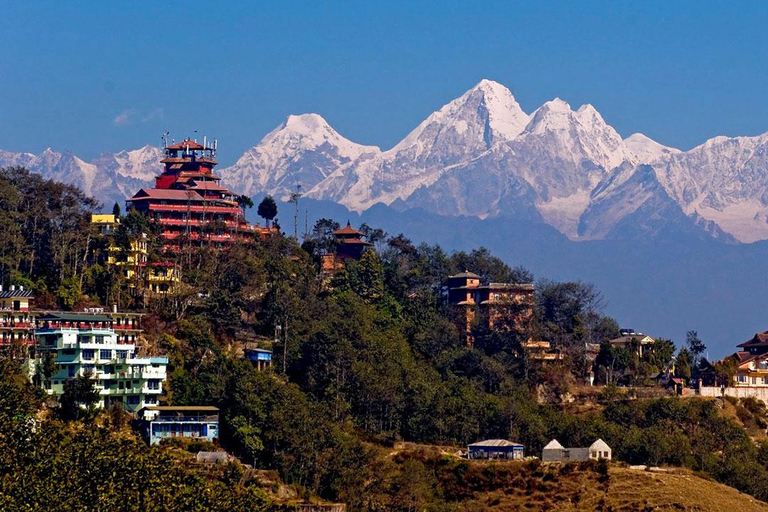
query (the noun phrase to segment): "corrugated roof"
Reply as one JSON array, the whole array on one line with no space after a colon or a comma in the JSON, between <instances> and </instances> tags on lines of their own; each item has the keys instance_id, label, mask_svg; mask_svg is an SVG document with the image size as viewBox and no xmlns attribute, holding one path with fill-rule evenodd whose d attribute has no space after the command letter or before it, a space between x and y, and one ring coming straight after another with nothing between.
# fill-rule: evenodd
<instances>
[{"instance_id":1,"label":"corrugated roof","mask_svg":"<svg viewBox=\"0 0 768 512\"><path fill-rule=\"evenodd\" d=\"M449 279L456 278L473 278L478 279L481 277L480 276L474 273L468 271L464 271L464 272L454 275L448 277Z\"/></svg>"},{"instance_id":2,"label":"corrugated roof","mask_svg":"<svg viewBox=\"0 0 768 512\"><path fill-rule=\"evenodd\" d=\"M147 406L146 409L156 411L166 411L170 412L175 411L202 411L217 412L220 410L216 407L212 406L204 406Z\"/></svg>"},{"instance_id":3,"label":"corrugated roof","mask_svg":"<svg viewBox=\"0 0 768 512\"><path fill-rule=\"evenodd\" d=\"M6 290L0 291L0 298L33 298L33 293L29 290L21 290L18 289L14 290Z\"/></svg>"},{"instance_id":4,"label":"corrugated roof","mask_svg":"<svg viewBox=\"0 0 768 512\"><path fill-rule=\"evenodd\" d=\"M522 447L523 445L506 440L502 439L491 439L474 443L467 445L470 447L511 447L518 446Z\"/></svg>"},{"instance_id":5,"label":"corrugated roof","mask_svg":"<svg viewBox=\"0 0 768 512\"><path fill-rule=\"evenodd\" d=\"M101 322L106 323L111 322L111 319L103 315L90 314L80 313L82 314L74 313L49 313L37 318L40 320L56 320L66 322Z\"/></svg>"}]
</instances>

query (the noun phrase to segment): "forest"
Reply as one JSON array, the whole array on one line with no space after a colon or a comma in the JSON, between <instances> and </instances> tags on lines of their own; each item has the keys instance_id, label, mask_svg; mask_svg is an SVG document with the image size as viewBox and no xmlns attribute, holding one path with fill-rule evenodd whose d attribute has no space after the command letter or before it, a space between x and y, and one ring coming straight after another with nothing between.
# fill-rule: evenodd
<instances>
[{"instance_id":1,"label":"forest","mask_svg":"<svg viewBox=\"0 0 768 512\"><path fill-rule=\"evenodd\" d=\"M386 456L397 441L462 447L479 439L502 438L520 442L534 455L553 437L567 446L584 446L601 437L613 447L614 458L626 463L682 465L768 501L768 441L754 439L713 400L666 397L639 400L614 383L641 384L660 371L677 351L678 371L683 377L695 372L704 345L693 333L679 351L671 340L662 340L641 357L606 342L618 335L618 323L604 314L604 299L592 285L579 282L560 283L538 278L522 267L512 267L484 249L448 254L437 245L415 244L402 235L361 226L375 247L330 278L321 273L321 257L333 250L334 219L320 220L305 241L282 235L220 249L194 247L172 257L182 270L183 282L170 296L148 300L103 258L108 243L90 227L90 215L101 207L73 186L48 181L21 168L0 169L0 284L22 284L34 291L37 306L69 309L113 305L144 312L144 351L170 357L166 402L175 405L214 405L222 409L221 447L255 468L276 471L284 481L303 490L306 496L347 503L351 510L454 510L462 493L446 492L446 472L436 471L429 461ZM0 508L11 510L76 510L89 506L121 510L278 510L262 488L243 480L235 464L215 474L203 474L175 463L167 447L146 447L119 411L90 411L86 414L67 414L66 403L54 404L22 376L21 361L6 356L0 369ZM537 284L530 328L492 330L475 325L473 347L469 347L445 298L445 278L469 268L485 281ZM116 242L125 245L143 233L149 234L150 258L163 259L152 222L133 211L124 214ZM583 385L593 368L598 383L607 384L591 409L578 411L567 405L574 387ZM523 342L530 338L548 341L566 355L561 361L544 363L524 356ZM246 343L274 350L273 371L259 373L241 354ZM601 345L594 368L585 355L585 343ZM751 403L747 416L757 422L765 421L765 409Z\"/></svg>"}]
</instances>

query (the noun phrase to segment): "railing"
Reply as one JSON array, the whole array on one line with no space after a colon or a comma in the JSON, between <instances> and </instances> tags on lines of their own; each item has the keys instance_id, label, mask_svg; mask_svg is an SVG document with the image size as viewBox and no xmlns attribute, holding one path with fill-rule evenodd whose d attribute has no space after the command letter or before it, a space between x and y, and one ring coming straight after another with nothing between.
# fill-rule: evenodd
<instances>
[{"instance_id":1,"label":"railing","mask_svg":"<svg viewBox=\"0 0 768 512\"><path fill-rule=\"evenodd\" d=\"M178 422L198 422L218 423L219 419L219 415L188 415L186 416L158 416L151 421L156 422L165 422L169 423Z\"/></svg>"}]
</instances>

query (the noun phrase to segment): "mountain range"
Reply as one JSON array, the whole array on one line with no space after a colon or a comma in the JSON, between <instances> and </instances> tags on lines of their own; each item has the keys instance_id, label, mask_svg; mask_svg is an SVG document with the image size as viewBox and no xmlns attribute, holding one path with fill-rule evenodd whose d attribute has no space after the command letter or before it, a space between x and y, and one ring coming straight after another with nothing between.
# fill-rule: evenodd
<instances>
[{"instance_id":1,"label":"mountain range","mask_svg":"<svg viewBox=\"0 0 768 512\"><path fill-rule=\"evenodd\" d=\"M623 139L590 104L575 109L559 98L547 102L530 114L523 111L511 92L498 82L483 80L467 92L434 112L393 148L383 151L375 146L359 145L343 137L318 114L292 115L239 158L232 166L218 170L224 184L236 192L251 195L266 193L285 200L299 185L305 197L336 202L360 213L380 202L397 210L420 208L440 215L485 218L506 217L544 222L574 241L650 238L667 234L684 233L731 242L751 242L768 239L768 133L754 137L716 137L688 151L666 147L639 133ZM0 166L23 165L47 177L75 184L104 203L120 202L140 188L152 184L160 169L161 148L146 146L137 150L101 155L88 163L71 153L48 149L38 155L0 151Z\"/></svg>"}]
</instances>

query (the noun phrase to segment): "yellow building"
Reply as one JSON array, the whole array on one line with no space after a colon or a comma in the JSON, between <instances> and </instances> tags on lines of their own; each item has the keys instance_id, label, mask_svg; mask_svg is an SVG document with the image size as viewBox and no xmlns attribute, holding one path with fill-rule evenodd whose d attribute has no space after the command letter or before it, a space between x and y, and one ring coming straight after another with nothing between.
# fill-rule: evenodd
<instances>
[{"instance_id":1,"label":"yellow building","mask_svg":"<svg viewBox=\"0 0 768 512\"><path fill-rule=\"evenodd\" d=\"M6 346L19 343L29 345L33 344L34 318L30 310L30 301L34 298L30 290L25 290L23 286L12 286L5 291L0 284L0 346Z\"/></svg>"},{"instance_id":2,"label":"yellow building","mask_svg":"<svg viewBox=\"0 0 768 512\"><path fill-rule=\"evenodd\" d=\"M91 222L101 234L109 238L110 243L107 251L106 264L123 267L123 274L131 287L142 284L144 289L151 294L166 294L172 292L175 285L182 280L178 266L169 262L158 262L148 263L148 243L146 234L135 240L131 240L129 248L120 247L115 243L114 236L120 223L118 218L111 214L92 214Z\"/></svg>"}]
</instances>

